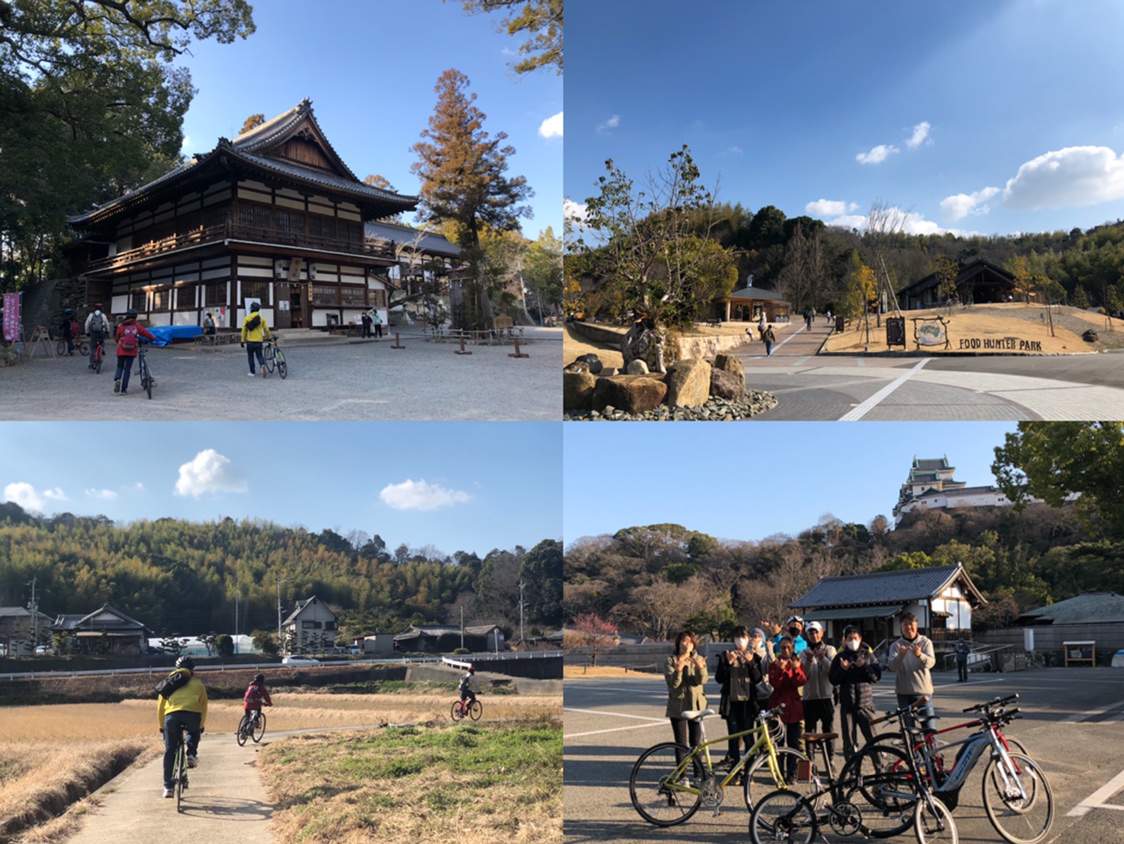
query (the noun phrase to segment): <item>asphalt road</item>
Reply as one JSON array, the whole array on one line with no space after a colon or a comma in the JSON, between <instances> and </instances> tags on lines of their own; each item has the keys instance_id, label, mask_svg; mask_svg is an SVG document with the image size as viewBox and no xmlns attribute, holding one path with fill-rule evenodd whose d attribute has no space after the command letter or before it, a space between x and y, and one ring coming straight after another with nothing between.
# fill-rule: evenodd
<instances>
[{"instance_id":1,"label":"asphalt road","mask_svg":"<svg viewBox=\"0 0 1124 844\"><path fill-rule=\"evenodd\" d=\"M281 331L289 377L249 378L246 352L235 345L213 349L183 345L151 349L147 355L157 384L151 401L141 391L135 368L127 397L112 394L115 357L110 353L100 374L93 374L81 356L46 359L38 356L20 365L0 368L0 420L125 420L148 421L274 420L393 421L422 420L475 421L555 421L561 419L561 329L528 329L530 343L521 345L526 358L511 358L512 346L470 346L471 355L456 355L457 345L427 342L420 334L401 334L402 349L392 349L392 339L323 346L287 346Z\"/></svg>"},{"instance_id":2,"label":"asphalt road","mask_svg":"<svg viewBox=\"0 0 1124 844\"><path fill-rule=\"evenodd\" d=\"M1124 669L1049 669L994 675L975 673L967 684L957 684L952 673L936 674L935 704L944 726L949 726L964 707L1018 691L1023 718L1007 728L1007 733L1020 739L1047 774L1055 799L1055 818L1046 842L1093 844L1122 841L1120 809L1124 809L1124 743L1120 739L1124 717ZM667 689L661 677L638 676L629 678L567 679L565 690L565 832L567 842L657 842L661 844L705 844L747 839L748 814L739 794L731 798L717 817L704 808L682 826L660 829L646 823L633 811L628 792L628 777L636 757L648 746L671 739L670 724L663 718ZM955 816L962 844L1001 841L982 810L982 764L968 777ZM894 705L892 680L877 687L876 706L887 710ZM721 720L708 719L712 739L725 733ZM716 704L719 690L711 682L707 697ZM847 841L828 832L828 841Z\"/></svg>"}]
</instances>

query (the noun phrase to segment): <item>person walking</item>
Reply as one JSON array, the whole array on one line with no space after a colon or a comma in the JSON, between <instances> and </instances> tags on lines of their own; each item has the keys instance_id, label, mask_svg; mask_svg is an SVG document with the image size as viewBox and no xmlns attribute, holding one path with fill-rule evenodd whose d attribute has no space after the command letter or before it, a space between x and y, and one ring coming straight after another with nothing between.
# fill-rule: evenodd
<instances>
[{"instance_id":1,"label":"person walking","mask_svg":"<svg viewBox=\"0 0 1124 844\"><path fill-rule=\"evenodd\" d=\"M89 363L88 368L94 369L97 345L102 343L104 355L104 345L109 333L110 328L107 316L101 311L102 303L96 303L94 310L86 318L84 329L90 340Z\"/></svg>"},{"instance_id":2,"label":"person walking","mask_svg":"<svg viewBox=\"0 0 1124 844\"><path fill-rule=\"evenodd\" d=\"M737 626L734 631L733 637L734 649L719 654L714 678L722 687L719 714L726 720L729 735L751 729L757 716L756 686L763 680L762 660L758 653L751 649L750 633L745 626ZM740 748L743 744L747 750L753 743L748 736L729 739L727 756L723 763L731 769L740 757Z\"/></svg>"},{"instance_id":3,"label":"person walking","mask_svg":"<svg viewBox=\"0 0 1124 844\"><path fill-rule=\"evenodd\" d=\"M799 658L795 655L793 639L785 635L776 647L776 655L769 667L769 681L774 690L770 700L770 707L774 708L783 703L784 708L779 717L785 728L784 744L802 753L803 718L804 714L800 691L800 687L807 681ZM794 758L790 762L791 769L784 772L786 779L794 779L796 774Z\"/></svg>"},{"instance_id":4,"label":"person walking","mask_svg":"<svg viewBox=\"0 0 1124 844\"><path fill-rule=\"evenodd\" d=\"M255 377L255 357L261 368L262 378L267 377L262 349L264 339L271 339L271 334L265 321L260 312L260 305L257 301L251 304L250 312L244 319L241 331L241 345L246 348L249 366L249 377Z\"/></svg>"},{"instance_id":5,"label":"person walking","mask_svg":"<svg viewBox=\"0 0 1124 844\"><path fill-rule=\"evenodd\" d=\"M695 635L688 631L682 631L675 639L675 653L667 658L664 673L668 691L668 701L665 714L670 719L675 742L692 748L700 741L701 729L699 721L687 721L682 712L706 708L705 685L708 678L708 672L705 660L697 652Z\"/></svg>"},{"instance_id":6,"label":"person walking","mask_svg":"<svg viewBox=\"0 0 1124 844\"><path fill-rule=\"evenodd\" d=\"M847 625L843 632L842 648L833 659L829 671L829 680L838 690L840 720L844 757L849 760L858 750L857 732L862 731L865 743L872 741L877 732L873 722L876 714L873 699L872 685L880 681L882 670L877 657L862 641L861 631L853 625Z\"/></svg>"},{"instance_id":7,"label":"person walking","mask_svg":"<svg viewBox=\"0 0 1124 844\"><path fill-rule=\"evenodd\" d=\"M207 694L203 683L194 677L195 663L191 656L181 656L176 660L175 669L168 678L169 684L165 692L158 691L158 720L165 743L163 766L163 797L170 798L174 796L173 770L178 747L181 727L187 729L187 764L190 769L198 766L198 749L201 736L204 731L207 712Z\"/></svg>"},{"instance_id":8,"label":"person walking","mask_svg":"<svg viewBox=\"0 0 1124 844\"><path fill-rule=\"evenodd\" d=\"M898 706L904 707L915 703L924 697L928 699L916 710L917 718L921 721L924 732L928 735L936 732L931 671L936 662L934 649L932 641L918 632L917 618L912 612L904 612L900 618L901 636L889 646L887 668L895 674L895 688ZM912 715L907 715L906 724L912 727L914 719Z\"/></svg>"},{"instance_id":9,"label":"person walking","mask_svg":"<svg viewBox=\"0 0 1124 844\"><path fill-rule=\"evenodd\" d=\"M772 350L776 340L775 332L772 325L768 325L762 334L762 338L765 344L767 356L771 356Z\"/></svg>"},{"instance_id":10,"label":"person walking","mask_svg":"<svg viewBox=\"0 0 1124 844\"><path fill-rule=\"evenodd\" d=\"M968 657L971 651L971 647L961 636L958 640L954 648L955 657L958 673L958 682L966 682L968 678Z\"/></svg>"},{"instance_id":11,"label":"person walking","mask_svg":"<svg viewBox=\"0 0 1124 844\"><path fill-rule=\"evenodd\" d=\"M79 333L79 324L75 318L72 308L65 308L60 326L60 337L66 341L66 354L72 357L74 349L74 341L78 339Z\"/></svg>"},{"instance_id":12,"label":"person walking","mask_svg":"<svg viewBox=\"0 0 1124 844\"><path fill-rule=\"evenodd\" d=\"M125 318L117 327L115 335L117 361L115 373L114 393L121 395L126 395L132 366L139 352L141 337L151 342L155 340L154 335L137 322L137 310L129 309L126 313Z\"/></svg>"},{"instance_id":13,"label":"person walking","mask_svg":"<svg viewBox=\"0 0 1124 844\"><path fill-rule=\"evenodd\" d=\"M805 730L809 733L834 733L834 719L833 686L828 675L837 650L823 640L823 625L817 621L810 621L804 635L809 645L799 655L806 678L802 696ZM833 742L827 742L828 759L833 762L835 749Z\"/></svg>"}]
</instances>

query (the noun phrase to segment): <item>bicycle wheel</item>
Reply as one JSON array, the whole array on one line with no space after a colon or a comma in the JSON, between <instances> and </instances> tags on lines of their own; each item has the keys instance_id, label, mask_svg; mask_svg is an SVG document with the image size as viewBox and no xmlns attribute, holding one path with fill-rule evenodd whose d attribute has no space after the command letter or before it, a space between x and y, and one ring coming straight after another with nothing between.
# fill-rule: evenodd
<instances>
[{"instance_id":1,"label":"bicycle wheel","mask_svg":"<svg viewBox=\"0 0 1124 844\"><path fill-rule=\"evenodd\" d=\"M482 715L482 703L478 700L474 700L469 707L469 715L473 721L478 721Z\"/></svg>"},{"instance_id":2,"label":"bicycle wheel","mask_svg":"<svg viewBox=\"0 0 1124 844\"><path fill-rule=\"evenodd\" d=\"M275 355L271 344L266 344L263 357L264 361L263 366L267 372L272 373L275 367Z\"/></svg>"},{"instance_id":3,"label":"bicycle wheel","mask_svg":"<svg viewBox=\"0 0 1124 844\"><path fill-rule=\"evenodd\" d=\"M67 352L65 339L60 339L56 345L56 355L60 357L66 355Z\"/></svg>"},{"instance_id":4,"label":"bicycle wheel","mask_svg":"<svg viewBox=\"0 0 1124 844\"><path fill-rule=\"evenodd\" d=\"M668 827L685 822L696 812L701 804L701 793L697 785L704 775L702 764L697 755L680 767L680 760L691 755L690 749L673 741L651 747L639 757L632 770L629 781L629 792L634 809L648 822L661 827ZM686 772L676 776L677 771Z\"/></svg>"},{"instance_id":5,"label":"bicycle wheel","mask_svg":"<svg viewBox=\"0 0 1124 844\"><path fill-rule=\"evenodd\" d=\"M76 340L74 343L74 350L84 356L89 356L89 345L87 340Z\"/></svg>"},{"instance_id":6,"label":"bicycle wheel","mask_svg":"<svg viewBox=\"0 0 1124 844\"><path fill-rule=\"evenodd\" d=\"M287 364L283 353L279 349L276 352L276 363L278 372L281 378L285 379L287 375Z\"/></svg>"},{"instance_id":7,"label":"bicycle wheel","mask_svg":"<svg viewBox=\"0 0 1124 844\"><path fill-rule=\"evenodd\" d=\"M253 728L253 740L256 744L260 742L264 734L266 726L266 717L264 713L259 713L257 724Z\"/></svg>"},{"instance_id":8,"label":"bicycle wheel","mask_svg":"<svg viewBox=\"0 0 1124 844\"><path fill-rule=\"evenodd\" d=\"M146 362L141 364L141 376L142 388L147 392L147 397L151 400L152 396L153 380L151 373Z\"/></svg>"},{"instance_id":9,"label":"bicycle wheel","mask_svg":"<svg viewBox=\"0 0 1124 844\"><path fill-rule=\"evenodd\" d=\"M454 722L458 721L465 717L465 712L461 705L459 700L453 702L451 709L451 717Z\"/></svg>"},{"instance_id":10,"label":"bicycle wheel","mask_svg":"<svg viewBox=\"0 0 1124 844\"><path fill-rule=\"evenodd\" d=\"M95 351L95 374L100 374L101 369L104 357L104 344L99 343Z\"/></svg>"},{"instance_id":11,"label":"bicycle wheel","mask_svg":"<svg viewBox=\"0 0 1124 844\"><path fill-rule=\"evenodd\" d=\"M248 714L244 714L239 724L236 734L236 739L239 746L244 746L250 733L250 717Z\"/></svg>"},{"instance_id":12,"label":"bicycle wheel","mask_svg":"<svg viewBox=\"0 0 1124 844\"><path fill-rule=\"evenodd\" d=\"M871 837L884 838L902 834L913 822L914 806L918 798L917 783L910 770L908 759L903 751L890 746L868 745L844 765L837 782L845 799L857 806L862 814L863 832Z\"/></svg>"},{"instance_id":13,"label":"bicycle wheel","mask_svg":"<svg viewBox=\"0 0 1124 844\"><path fill-rule=\"evenodd\" d=\"M749 763L743 773L743 793L746 808L752 811L755 799L775 790L782 788L811 797L815 789L814 784L809 781L800 782L791 773L797 770L799 761L808 762L808 756L794 749L777 747L776 752L779 771L785 782L778 782L770 769L768 755L763 753Z\"/></svg>"},{"instance_id":14,"label":"bicycle wheel","mask_svg":"<svg viewBox=\"0 0 1124 844\"><path fill-rule=\"evenodd\" d=\"M751 814L749 827L752 843L759 844L770 842L784 842L788 844L811 844L818 832L818 824L814 807L805 797L791 790L783 789L770 792L761 797Z\"/></svg>"},{"instance_id":15,"label":"bicycle wheel","mask_svg":"<svg viewBox=\"0 0 1124 844\"><path fill-rule=\"evenodd\" d=\"M177 753L175 765L175 789L177 812L182 811L181 807L183 795L183 791L187 784L187 774L186 747L181 733L180 744Z\"/></svg>"},{"instance_id":16,"label":"bicycle wheel","mask_svg":"<svg viewBox=\"0 0 1124 844\"><path fill-rule=\"evenodd\" d=\"M1045 837L1051 827L1054 813L1054 803L1050 786L1041 768L1030 758L1020 754L1010 754L1013 769L999 757L992 757L983 774L983 797L984 807L990 822L1002 837L1013 844L1033 844Z\"/></svg>"},{"instance_id":17,"label":"bicycle wheel","mask_svg":"<svg viewBox=\"0 0 1124 844\"><path fill-rule=\"evenodd\" d=\"M914 819L914 829L918 844L958 844L958 833L956 825L949 809L938 799L933 796L931 805L925 800L920 800L915 804Z\"/></svg>"}]
</instances>

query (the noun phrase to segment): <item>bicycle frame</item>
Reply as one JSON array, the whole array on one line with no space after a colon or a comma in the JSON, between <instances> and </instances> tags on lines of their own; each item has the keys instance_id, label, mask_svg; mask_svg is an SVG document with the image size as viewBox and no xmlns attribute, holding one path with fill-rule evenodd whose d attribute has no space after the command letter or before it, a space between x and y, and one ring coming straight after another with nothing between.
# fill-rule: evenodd
<instances>
[{"instance_id":1,"label":"bicycle frame","mask_svg":"<svg viewBox=\"0 0 1124 844\"><path fill-rule=\"evenodd\" d=\"M712 740L706 740L705 715L699 718L701 741L683 759L673 772L671 780L676 781L687 775L700 755L705 758L705 769L709 775L714 769L709 747L724 743L731 739L757 734L756 740L720 782L720 787L724 788L741 773L748 764L764 752L767 756L770 773L779 787L785 787L784 773L780 769L776 753L776 746L772 738L767 719L772 714L772 710L759 713L757 725L747 730L731 734ZM701 793L701 789L684 785L676 788L687 793Z\"/></svg>"}]
</instances>

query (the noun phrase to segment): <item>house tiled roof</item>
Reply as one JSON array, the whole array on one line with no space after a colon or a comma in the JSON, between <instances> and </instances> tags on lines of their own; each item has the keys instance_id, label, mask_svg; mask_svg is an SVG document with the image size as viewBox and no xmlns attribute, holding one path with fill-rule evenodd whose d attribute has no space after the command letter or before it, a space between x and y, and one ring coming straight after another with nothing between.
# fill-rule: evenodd
<instances>
[{"instance_id":1,"label":"house tiled roof","mask_svg":"<svg viewBox=\"0 0 1124 844\"><path fill-rule=\"evenodd\" d=\"M365 227L365 237L394 242L399 245L406 244L413 245L417 241L416 249L421 252L460 258L462 252L461 248L438 233L425 231L397 224L384 222L366 222Z\"/></svg>"},{"instance_id":2,"label":"house tiled roof","mask_svg":"<svg viewBox=\"0 0 1124 844\"><path fill-rule=\"evenodd\" d=\"M1124 596L1109 592L1081 595L1024 613L1020 616L1020 620L1042 623L1064 624L1069 623L1089 623L1124 622Z\"/></svg>"},{"instance_id":3,"label":"house tiled roof","mask_svg":"<svg viewBox=\"0 0 1124 844\"><path fill-rule=\"evenodd\" d=\"M318 602L318 598L314 596L303 601L299 600L295 603L295 608L283 622L283 627L295 622L296 620L305 609L314 603L319 603L323 606L322 602ZM334 619L336 615L325 607Z\"/></svg>"},{"instance_id":4,"label":"house tiled roof","mask_svg":"<svg viewBox=\"0 0 1124 844\"><path fill-rule=\"evenodd\" d=\"M774 291L750 286L739 290L734 291L724 298L729 299L738 299L762 301L769 301L788 302L780 294Z\"/></svg>"},{"instance_id":5,"label":"house tiled roof","mask_svg":"<svg viewBox=\"0 0 1124 844\"><path fill-rule=\"evenodd\" d=\"M60 614L52 626L59 631L99 629L117 629L128 628L141 632L147 629L143 623L106 603L98 609L85 615L71 614ZM117 622L107 622L98 618L103 615L109 615L116 618Z\"/></svg>"},{"instance_id":6,"label":"house tiled roof","mask_svg":"<svg viewBox=\"0 0 1124 844\"><path fill-rule=\"evenodd\" d=\"M788 606L806 611L818 607L836 607L885 605L931 598L940 594L946 587L959 578L964 578L966 594L984 603L983 598L959 564L945 566L823 578L809 591Z\"/></svg>"},{"instance_id":7,"label":"house tiled roof","mask_svg":"<svg viewBox=\"0 0 1124 844\"><path fill-rule=\"evenodd\" d=\"M442 635L453 634L459 635L461 631L460 625L413 625L407 630L394 636L396 641L406 640L424 636L438 637ZM466 635L482 636L488 635L498 627L494 624L467 626L463 629Z\"/></svg>"}]
</instances>

